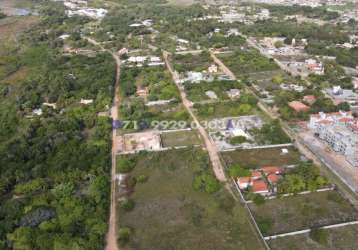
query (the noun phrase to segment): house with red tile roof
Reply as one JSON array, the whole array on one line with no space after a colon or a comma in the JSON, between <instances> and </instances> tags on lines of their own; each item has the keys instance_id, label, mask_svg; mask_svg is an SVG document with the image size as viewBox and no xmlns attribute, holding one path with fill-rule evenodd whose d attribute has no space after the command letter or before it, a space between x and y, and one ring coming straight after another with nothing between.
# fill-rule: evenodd
<instances>
[{"instance_id":1,"label":"house with red tile roof","mask_svg":"<svg viewBox=\"0 0 358 250\"><path fill-rule=\"evenodd\" d=\"M293 102L289 102L288 105L288 106L294 110L294 111L299 112L307 111L309 108L308 106L299 101L291 101Z\"/></svg>"},{"instance_id":2,"label":"house with red tile roof","mask_svg":"<svg viewBox=\"0 0 358 250\"><path fill-rule=\"evenodd\" d=\"M277 184L281 177L280 175L274 174L269 174L267 177L268 182L272 185L273 185Z\"/></svg>"},{"instance_id":3,"label":"house with red tile roof","mask_svg":"<svg viewBox=\"0 0 358 250\"><path fill-rule=\"evenodd\" d=\"M252 182L252 192L256 194L259 194L266 195L270 193L269 188L267 184L264 180L256 180Z\"/></svg>"},{"instance_id":4,"label":"house with red tile roof","mask_svg":"<svg viewBox=\"0 0 358 250\"><path fill-rule=\"evenodd\" d=\"M303 97L303 101L308 104L311 105L316 101L316 97L313 95L307 95Z\"/></svg>"},{"instance_id":5,"label":"house with red tile roof","mask_svg":"<svg viewBox=\"0 0 358 250\"><path fill-rule=\"evenodd\" d=\"M262 176L261 172L257 170L251 170L250 173L251 173L251 177L253 180L258 179L260 179Z\"/></svg>"},{"instance_id":6,"label":"house with red tile roof","mask_svg":"<svg viewBox=\"0 0 358 250\"><path fill-rule=\"evenodd\" d=\"M281 167L275 166L263 166L260 170L267 175L272 174L277 174L275 175L282 174L283 170Z\"/></svg>"},{"instance_id":7,"label":"house with red tile roof","mask_svg":"<svg viewBox=\"0 0 358 250\"><path fill-rule=\"evenodd\" d=\"M249 187L251 183L251 177L241 177L237 178L237 183L240 189L245 189Z\"/></svg>"}]
</instances>

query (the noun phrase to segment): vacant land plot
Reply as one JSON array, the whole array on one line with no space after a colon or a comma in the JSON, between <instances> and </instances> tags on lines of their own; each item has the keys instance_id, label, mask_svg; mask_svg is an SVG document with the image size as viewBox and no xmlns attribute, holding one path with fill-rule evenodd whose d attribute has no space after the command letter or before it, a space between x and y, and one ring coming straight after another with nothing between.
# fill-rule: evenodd
<instances>
[{"instance_id":1,"label":"vacant land plot","mask_svg":"<svg viewBox=\"0 0 358 250\"><path fill-rule=\"evenodd\" d=\"M256 168L261 166L268 165L284 166L298 164L300 161L300 153L293 147L285 147L289 152L285 154L281 153L283 148L271 148L261 149L243 150L239 150L223 152L222 155L227 165L231 165L235 163L240 163L251 168Z\"/></svg>"},{"instance_id":2,"label":"vacant land plot","mask_svg":"<svg viewBox=\"0 0 358 250\"><path fill-rule=\"evenodd\" d=\"M210 65L214 63L213 62L210 56L209 52L203 52L199 54L184 54L186 55L177 54L173 55L174 69L180 73L183 73L189 71L193 71L200 72L204 70L207 70Z\"/></svg>"},{"instance_id":3,"label":"vacant land plot","mask_svg":"<svg viewBox=\"0 0 358 250\"><path fill-rule=\"evenodd\" d=\"M252 115L257 113L258 112L255 106L247 103L240 103L238 100L237 102L233 101L228 101L226 102L220 102L201 104L196 104L194 105L194 109L200 120L210 120L216 118L230 117L234 117L246 115Z\"/></svg>"},{"instance_id":4,"label":"vacant land plot","mask_svg":"<svg viewBox=\"0 0 358 250\"><path fill-rule=\"evenodd\" d=\"M258 206L254 204L250 204L250 207L257 222L261 230L264 235L272 235L277 234L321 226L339 223L356 220L358 219L358 214L354 207L347 201L336 191L326 191L328 192L323 192L300 195L271 200L266 201L264 205Z\"/></svg>"},{"instance_id":5,"label":"vacant land plot","mask_svg":"<svg viewBox=\"0 0 358 250\"><path fill-rule=\"evenodd\" d=\"M161 134L161 138L163 147L168 147L185 146L198 145L202 144L202 142L196 130L192 130L190 131L186 131L166 132Z\"/></svg>"},{"instance_id":6,"label":"vacant land plot","mask_svg":"<svg viewBox=\"0 0 358 250\"><path fill-rule=\"evenodd\" d=\"M245 214L245 210L237 203L222 189L212 194L193 189L193 179L196 175L198 170L201 171L206 168L208 173L211 171L207 154L200 150L174 150L157 153L145 153L137 155L136 165L131 174L139 180L142 175L148 178L145 182L137 182L134 193L131 197L135 204L134 208L130 212L120 211L118 220L120 232L124 227L130 228L131 234L129 240L126 244L121 243L121 249L151 249L159 250L176 249L187 250L228 249L262 249L260 243L256 237Z\"/></svg>"},{"instance_id":7,"label":"vacant land plot","mask_svg":"<svg viewBox=\"0 0 358 250\"><path fill-rule=\"evenodd\" d=\"M358 225L351 225L342 227L330 229L325 229L327 236L326 241L321 243L316 242L310 237L308 233L306 234L299 235L280 238L273 240L268 241L268 243L273 250L288 250L286 249L295 250L332 250L341 249L352 250L357 248Z\"/></svg>"},{"instance_id":8,"label":"vacant land plot","mask_svg":"<svg viewBox=\"0 0 358 250\"><path fill-rule=\"evenodd\" d=\"M223 54L219 55L220 58L226 66L230 68L233 73L238 77L251 73L257 72L270 71L279 69L277 65L271 60L263 56L257 51L253 49L246 49L244 50L237 50L231 54Z\"/></svg>"},{"instance_id":9,"label":"vacant land plot","mask_svg":"<svg viewBox=\"0 0 358 250\"><path fill-rule=\"evenodd\" d=\"M14 41L19 34L24 31L28 29L39 21L39 18L34 16L25 16L21 17L10 17L3 19L0 20L0 39L1 43L7 41L5 40Z\"/></svg>"},{"instance_id":10,"label":"vacant land plot","mask_svg":"<svg viewBox=\"0 0 358 250\"><path fill-rule=\"evenodd\" d=\"M203 82L195 84L191 83L185 83L185 91L189 100L193 102L198 102L208 100L210 99L208 95L204 92L208 91L212 91L217 95L218 99L222 100L225 99L229 99L227 92L231 89L241 90L242 86L239 82L235 81L224 81L216 80L214 81L209 83L207 82Z\"/></svg>"}]
</instances>

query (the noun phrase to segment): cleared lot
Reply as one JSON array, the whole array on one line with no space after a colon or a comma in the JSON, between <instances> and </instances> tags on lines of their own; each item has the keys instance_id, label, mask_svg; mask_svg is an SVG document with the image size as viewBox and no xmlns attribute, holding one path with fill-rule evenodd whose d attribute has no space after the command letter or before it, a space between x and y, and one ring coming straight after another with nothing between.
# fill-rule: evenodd
<instances>
[{"instance_id":1,"label":"cleared lot","mask_svg":"<svg viewBox=\"0 0 358 250\"><path fill-rule=\"evenodd\" d=\"M261 244L256 237L244 210L223 188L213 194L193 189L193 179L200 171L211 172L208 156L205 152L198 149L189 149L187 150L173 150L157 153L145 153L137 155L135 168L130 175L134 177L147 176L147 181L136 184L134 192L131 197L135 204L134 208L129 212L119 210L119 230L124 227L130 228L132 232L129 241L119 248L124 249L151 249L155 250L180 249L196 250L221 249L262 249Z\"/></svg>"},{"instance_id":2,"label":"cleared lot","mask_svg":"<svg viewBox=\"0 0 358 250\"><path fill-rule=\"evenodd\" d=\"M358 213L351 204L347 201L336 191L328 191L324 192L314 193L303 195L299 195L266 201L264 205L258 206L254 204L250 204L250 207L259 226L262 232L266 236L295 231L315 227L322 226L356 220L358 219Z\"/></svg>"},{"instance_id":3,"label":"cleared lot","mask_svg":"<svg viewBox=\"0 0 358 250\"><path fill-rule=\"evenodd\" d=\"M246 150L237 150L233 151L223 152L222 153L223 158L227 164L227 165L231 165L235 163L240 163L245 166L253 168L259 167L265 165L273 165L282 166L293 165L299 163L300 159L300 153L293 147L283 147L288 150L288 153L283 155L282 150L283 148L277 148L256 149Z\"/></svg>"},{"instance_id":4,"label":"cleared lot","mask_svg":"<svg viewBox=\"0 0 358 250\"><path fill-rule=\"evenodd\" d=\"M191 131L186 131L166 132L161 134L161 138L163 147L168 147L185 146L198 145L202 144L202 142L199 136L197 131L193 130Z\"/></svg>"},{"instance_id":5,"label":"cleared lot","mask_svg":"<svg viewBox=\"0 0 358 250\"><path fill-rule=\"evenodd\" d=\"M268 241L269 246L274 250L288 250L286 249L295 250L322 250L333 249L331 250L341 249L352 250L357 248L358 225L351 225L338 228L330 229L325 229L327 237L325 241L321 243L317 242L310 237L308 233L306 234L299 235L280 238L273 240Z\"/></svg>"}]
</instances>

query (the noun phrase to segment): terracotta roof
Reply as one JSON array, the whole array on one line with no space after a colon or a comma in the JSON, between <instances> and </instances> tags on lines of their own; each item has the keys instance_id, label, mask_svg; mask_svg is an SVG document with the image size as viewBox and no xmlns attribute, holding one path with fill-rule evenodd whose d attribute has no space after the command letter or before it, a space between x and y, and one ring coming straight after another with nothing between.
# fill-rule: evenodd
<instances>
[{"instance_id":1,"label":"terracotta roof","mask_svg":"<svg viewBox=\"0 0 358 250\"><path fill-rule=\"evenodd\" d=\"M267 176L268 181L273 184L277 183L279 181L280 177L280 176L275 174L271 174Z\"/></svg>"},{"instance_id":2,"label":"terracotta roof","mask_svg":"<svg viewBox=\"0 0 358 250\"><path fill-rule=\"evenodd\" d=\"M275 166L265 166L260 169L266 174L269 174L282 173L282 171L283 171L281 167Z\"/></svg>"},{"instance_id":3,"label":"terracotta roof","mask_svg":"<svg viewBox=\"0 0 358 250\"><path fill-rule=\"evenodd\" d=\"M256 180L254 181L253 181L252 185L252 189L254 193L257 192L263 192L268 191L268 187L265 181L261 180Z\"/></svg>"},{"instance_id":4,"label":"terracotta roof","mask_svg":"<svg viewBox=\"0 0 358 250\"><path fill-rule=\"evenodd\" d=\"M351 128L352 130L357 131L358 131L358 125L352 125Z\"/></svg>"},{"instance_id":5,"label":"terracotta roof","mask_svg":"<svg viewBox=\"0 0 358 250\"><path fill-rule=\"evenodd\" d=\"M334 121L328 120L324 119L326 120L322 120L318 121L318 123L323 124L329 124L333 122Z\"/></svg>"},{"instance_id":6,"label":"terracotta roof","mask_svg":"<svg viewBox=\"0 0 358 250\"><path fill-rule=\"evenodd\" d=\"M345 122L352 122L356 120L354 118L344 117L342 118L341 119L340 117L339 122L347 123Z\"/></svg>"},{"instance_id":7,"label":"terracotta roof","mask_svg":"<svg viewBox=\"0 0 358 250\"><path fill-rule=\"evenodd\" d=\"M307 110L308 109L310 108L301 102L297 101L291 101L293 102L289 102L288 105L290 107L296 111L298 112Z\"/></svg>"},{"instance_id":8,"label":"terracotta roof","mask_svg":"<svg viewBox=\"0 0 358 250\"><path fill-rule=\"evenodd\" d=\"M251 177L241 177L237 178L238 183L242 184L245 183L250 183L251 179Z\"/></svg>"},{"instance_id":9,"label":"terracotta roof","mask_svg":"<svg viewBox=\"0 0 358 250\"><path fill-rule=\"evenodd\" d=\"M262 176L261 172L260 172L256 170L252 170L250 171L251 173L251 177L261 177Z\"/></svg>"},{"instance_id":10,"label":"terracotta roof","mask_svg":"<svg viewBox=\"0 0 358 250\"><path fill-rule=\"evenodd\" d=\"M313 95L307 95L302 98L305 100L307 99L308 100L314 100L317 98Z\"/></svg>"}]
</instances>

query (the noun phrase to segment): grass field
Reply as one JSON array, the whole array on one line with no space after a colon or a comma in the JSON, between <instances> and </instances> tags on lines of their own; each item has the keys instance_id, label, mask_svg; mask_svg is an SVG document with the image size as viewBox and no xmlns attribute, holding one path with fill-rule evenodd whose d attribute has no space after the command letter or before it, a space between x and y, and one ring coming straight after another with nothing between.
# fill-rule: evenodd
<instances>
[{"instance_id":1,"label":"grass field","mask_svg":"<svg viewBox=\"0 0 358 250\"><path fill-rule=\"evenodd\" d=\"M286 249L295 250L333 250L340 249L353 250L357 248L358 225L351 225L342 227L330 229L325 229L328 236L327 241L323 243L319 243L310 238L309 234L305 234L299 235L280 238L273 240L268 241L269 246L274 250L288 250Z\"/></svg>"},{"instance_id":2,"label":"grass field","mask_svg":"<svg viewBox=\"0 0 358 250\"><path fill-rule=\"evenodd\" d=\"M222 154L223 158L227 165L231 165L235 163L242 163L242 165L252 168L259 167L265 165L273 165L282 166L289 165L298 164L300 160L300 153L293 147L285 147L290 151L286 154L281 154L281 148L254 149L250 150L239 150L224 152Z\"/></svg>"},{"instance_id":3,"label":"grass field","mask_svg":"<svg viewBox=\"0 0 358 250\"><path fill-rule=\"evenodd\" d=\"M195 172L204 166L208 167L207 171L210 171L207 154L200 150L174 150L157 153L147 153L137 155L137 163L131 175L136 177L145 175L149 179L143 183L137 183L135 190L131 197L135 203L134 209L129 212L124 212L120 209L118 218L119 228L127 227L131 228L133 233L128 243L119 248L124 249L151 249L156 250L179 249L183 250L234 249L262 249L261 244L256 237L245 212L244 208L234 201L223 189L213 194L194 190L192 185Z\"/></svg>"},{"instance_id":4,"label":"grass field","mask_svg":"<svg viewBox=\"0 0 358 250\"><path fill-rule=\"evenodd\" d=\"M268 200L261 207L250 203L250 207L257 222L261 230L264 235L271 235L327 225L339 223L356 220L358 219L358 213L351 204L347 201L336 191L327 191L325 192L313 193L309 194L286 197L279 199Z\"/></svg>"},{"instance_id":5,"label":"grass field","mask_svg":"<svg viewBox=\"0 0 358 250\"><path fill-rule=\"evenodd\" d=\"M198 145L202 144L202 141L199 136L197 131L193 130L189 131L182 131L170 132L162 133L161 136L163 147L167 147L184 146Z\"/></svg>"},{"instance_id":6,"label":"grass field","mask_svg":"<svg viewBox=\"0 0 358 250\"><path fill-rule=\"evenodd\" d=\"M246 104L242 104L241 105L239 101L228 101L224 102L220 102L200 104L194 104L194 110L200 120L211 120L216 118L231 117L235 117L239 116L248 115L258 114L259 112L256 108L256 107L249 105L248 107Z\"/></svg>"},{"instance_id":7,"label":"grass field","mask_svg":"<svg viewBox=\"0 0 358 250\"><path fill-rule=\"evenodd\" d=\"M35 16L26 16L22 17L8 17L0 20L0 42L11 41L15 41L16 36L20 33L28 29L39 21L39 18Z\"/></svg>"}]
</instances>

